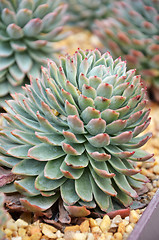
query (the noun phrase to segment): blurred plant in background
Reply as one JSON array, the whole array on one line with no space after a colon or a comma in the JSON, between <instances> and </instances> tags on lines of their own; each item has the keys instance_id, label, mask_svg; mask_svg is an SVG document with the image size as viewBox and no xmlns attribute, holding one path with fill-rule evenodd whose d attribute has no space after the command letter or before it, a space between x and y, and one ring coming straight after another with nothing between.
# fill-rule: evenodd
<instances>
[{"instance_id":1,"label":"blurred plant in background","mask_svg":"<svg viewBox=\"0 0 159 240\"><path fill-rule=\"evenodd\" d=\"M21 90L17 87L25 83L25 81L30 75L39 77L41 64L47 63L46 62L47 57L55 59L56 55L54 54L61 50L55 49L53 42L59 41L67 36L67 33L62 33L63 27L69 17L65 15L67 5L62 3L58 0L53 1L49 0L12 0L0 0L0 97L3 97L10 93Z\"/></svg>"},{"instance_id":2,"label":"blurred plant in background","mask_svg":"<svg viewBox=\"0 0 159 240\"><path fill-rule=\"evenodd\" d=\"M68 11L70 15L70 18L69 22L71 25L78 26L84 28L90 29L91 30L94 23L94 20L99 19L104 19L110 16L110 9L111 3L114 1L110 0L65 0L66 3L68 3Z\"/></svg>"},{"instance_id":3,"label":"blurred plant in background","mask_svg":"<svg viewBox=\"0 0 159 240\"><path fill-rule=\"evenodd\" d=\"M116 2L112 8L113 14L111 18L104 20L96 20L96 26L94 29L95 34L99 37L104 45L107 49L109 48L111 52L114 57L121 56L127 60L128 66L130 68L136 68L138 72L140 72L143 78L143 79L147 81L147 85L152 88L153 94L157 101L159 101L159 0L126 0L128 1Z\"/></svg>"}]
</instances>

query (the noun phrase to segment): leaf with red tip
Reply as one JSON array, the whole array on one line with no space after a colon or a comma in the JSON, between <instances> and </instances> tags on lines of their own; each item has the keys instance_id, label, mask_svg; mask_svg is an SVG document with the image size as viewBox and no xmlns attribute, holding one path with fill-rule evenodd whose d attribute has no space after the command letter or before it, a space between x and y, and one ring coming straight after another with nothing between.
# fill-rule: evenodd
<instances>
[{"instance_id":1,"label":"leaf with red tip","mask_svg":"<svg viewBox=\"0 0 159 240\"><path fill-rule=\"evenodd\" d=\"M133 198L139 197L138 196L135 190L133 189L132 188L129 184L125 176L124 175L119 173L115 171L115 175L116 174L114 178L114 180L116 184L119 188L120 189L128 195ZM112 172L113 170L110 166L110 169L112 169Z\"/></svg>"},{"instance_id":2,"label":"leaf with red tip","mask_svg":"<svg viewBox=\"0 0 159 240\"><path fill-rule=\"evenodd\" d=\"M85 169L83 173L80 177L81 178L76 179L75 182L75 189L78 196L84 201L89 202L93 200L92 189L91 183L89 177L89 172Z\"/></svg>"},{"instance_id":3,"label":"leaf with red tip","mask_svg":"<svg viewBox=\"0 0 159 240\"><path fill-rule=\"evenodd\" d=\"M69 126L71 131L76 134L76 133L79 134L85 133L84 126L83 122L75 115L74 116L70 115L67 119L68 123Z\"/></svg>"},{"instance_id":4,"label":"leaf with red tip","mask_svg":"<svg viewBox=\"0 0 159 240\"><path fill-rule=\"evenodd\" d=\"M84 170L83 168L79 169L73 169L72 167L68 166L67 166L65 162L63 162L60 168L61 171L66 178L75 179L76 179L80 178Z\"/></svg>"},{"instance_id":5,"label":"leaf with red tip","mask_svg":"<svg viewBox=\"0 0 159 240\"><path fill-rule=\"evenodd\" d=\"M149 119L140 125L135 127L133 130L133 137L135 137L145 130L149 125L151 120L151 118L149 118Z\"/></svg>"},{"instance_id":6,"label":"leaf with red tip","mask_svg":"<svg viewBox=\"0 0 159 240\"><path fill-rule=\"evenodd\" d=\"M134 122L135 123L135 125L141 116L142 115L142 111L138 111L138 112L133 113L129 118L127 121L127 127L131 126Z\"/></svg>"},{"instance_id":7,"label":"leaf with red tip","mask_svg":"<svg viewBox=\"0 0 159 240\"><path fill-rule=\"evenodd\" d=\"M30 211L31 212L39 212L44 211L51 207L57 200L59 198L59 194L57 193L58 194L48 197L38 196L23 198L20 199L20 201L24 207Z\"/></svg>"},{"instance_id":8,"label":"leaf with red tip","mask_svg":"<svg viewBox=\"0 0 159 240\"><path fill-rule=\"evenodd\" d=\"M95 105L95 108L100 111L102 111L106 109L110 104L110 99L98 96L97 96L94 101Z\"/></svg>"},{"instance_id":9,"label":"leaf with red tip","mask_svg":"<svg viewBox=\"0 0 159 240\"><path fill-rule=\"evenodd\" d=\"M65 104L65 110L68 116L69 115L75 115L79 117L79 115L77 109L74 105L70 104L66 99Z\"/></svg>"},{"instance_id":10,"label":"leaf with red tip","mask_svg":"<svg viewBox=\"0 0 159 240\"><path fill-rule=\"evenodd\" d=\"M28 157L28 152L31 147L31 145L20 145L13 147L8 150L7 153L8 154L18 158L22 158L27 159Z\"/></svg>"},{"instance_id":11,"label":"leaf with red tip","mask_svg":"<svg viewBox=\"0 0 159 240\"><path fill-rule=\"evenodd\" d=\"M66 156L64 162L65 160L66 165L72 167L70 168L78 169L87 167L88 163L88 158L86 154L84 152L82 155L76 156L68 155Z\"/></svg>"},{"instance_id":12,"label":"leaf with red tip","mask_svg":"<svg viewBox=\"0 0 159 240\"><path fill-rule=\"evenodd\" d=\"M17 181L14 182L16 189L25 196L35 196L40 194L40 192L34 188L36 187L34 186L36 177L25 177L24 179Z\"/></svg>"},{"instance_id":13,"label":"leaf with red tip","mask_svg":"<svg viewBox=\"0 0 159 240\"><path fill-rule=\"evenodd\" d=\"M127 144L124 144L123 146L125 149L125 147L129 149L133 149L138 148L142 146L152 137L152 133L148 133L146 134L141 137L137 137L132 139L132 141Z\"/></svg>"},{"instance_id":14,"label":"leaf with red tip","mask_svg":"<svg viewBox=\"0 0 159 240\"><path fill-rule=\"evenodd\" d=\"M94 160L99 161L108 161L106 160L110 159L111 155L110 155L106 153L105 152L103 148L98 148L94 147L88 143L86 143L85 146L87 152Z\"/></svg>"},{"instance_id":15,"label":"leaf with red tip","mask_svg":"<svg viewBox=\"0 0 159 240\"><path fill-rule=\"evenodd\" d=\"M96 109L91 107L87 107L82 113L81 116L85 123L87 124L91 119L100 118L100 111L96 110Z\"/></svg>"},{"instance_id":16,"label":"leaf with red tip","mask_svg":"<svg viewBox=\"0 0 159 240\"><path fill-rule=\"evenodd\" d=\"M113 122L118 119L119 115L119 113L115 111L110 109L108 109L104 110L101 114L102 120L103 118L106 122L108 124L112 122Z\"/></svg>"},{"instance_id":17,"label":"leaf with red tip","mask_svg":"<svg viewBox=\"0 0 159 240\"><path fill-rule=\"evenodd\" d=\"M82 86L82 95L83 95L89 98L95 99L96 95L96 90L92 87L85 84Z\"/></svg>"},{"instance_id":18,"label":"leaf with red tip","mask_svg":"<svg viewBox=\"0 0 159 240\"><path fill-rule=\"evenodd\" d=\"M91 119L87 125L85 127L90 134L92 135L96 135L102 133L104 133L106 128L106 123L103 119L99 118L95 119Z\"/></svg>"},{"instance_id":19,"label":"leaf with red tip","mask_svg":"<svg viewBox=\"0 0 159 240\"><path fill-rule=\"evenodd\" d=\"M119 108L120 108L121 105L125 102L126 98L127 97L117 96L113 96L111 99L111 104L110 102L109 108L115 110Z\"/></svg>"},{"instance_id":20,"label":"leaf with red tip","mask_svg":"<svg viewBox=\"0 0 159 240\"><path fill-rule=\"evenodd\" d=\"M23 29L15 24L13 23L11 24L9 24L6 30L8 34L11 38L12 39L18 39L23 37L24 35Z\"/></svg>"},{"instance_id":21,"label":"leaf with red tip","mask_svg":"<svg viewBox=\"0 0 159 240\"><path fill-rule=\"evenodd\" d=\"M100 133L102 134L97 134L97 135L92 137L88 137L86 136L87 139L90 144L95 147L104 147L108 145L109 145L110 141L109 135L105 133Z\"/></svg>"},{"instance_id":22,"label":"leaf with red tip","mask_svg":"<svg viewBox=\"0 0 159 240\"><path fill-rule=\"evenodd\" d=\"M81 94L80 95L78 98L78 101L80 108L82 111L86 108L90 106L91 107L95 107L94 104L94 102L92 98L89 98Z\"/></svg>"},{"instance_id":23,"label":"leaf with red tip","mask_svg":"<svg viewBox=\"0 0 159 240\"><path fill-rule=\"evenodd\" d=\"M130 107L129 106L125 106L125 107L120 108L115 111L119 113L119 117L121 118L125 116L126 114L127 116L128 111L129 113Z\"/></svg>"},{"instance_id":24,"label":"leaf with red tip","mask_svg":"<svg viewBox=\"0 0 159 240\"><path fill-rule=\"evenodd\" d=\"M141 149L137 149L136 151L135 149L135 152L133 156L129 158L133 161L145 161L153 157L155 155L153 154L147 153L147 152Z\"/></svg>"},{"instance_id":25,"label":"leaf with red tip","mask_svg":"<svg viewBox=\"0 0 159 240\"><path fill-rule=\"evenodd\" d=\"M89 84L86 85L88 85L96 89L97 89L97 88L102 81L102 79L96 76L92 76L90 77L89 78Z\"/></svg>"},{"instance_id":26,"label":"leaf with red tip","mask_svg":"<svg viewBox=\"0 0 159 240\"><path fill-rule=\"evenodd\" d=\"M111 155L115 156L115 157L123 159L131 157L135 152L136 151L129 152L131 151L124 151L114 145L112 146L110 145L105 148L109 153L110 151Z\"/></svg>"},{"instance_id":27,"label":"leaf with red tip","mask_svg":"<svg viewBox=\"0 0 159 240\"><path fill-rule=\"evenodd\" d=\"M73 217L84 217L90 215L90 211L84 206L69 206L65 205L66 210L69 212L69 216L70 215Z\"/></svg>"},{"instance_id":28,"label":"leaf with red tip","mask_svg":"<svg viewBox=\"0 0 159 240\"><path fill-rule=\"evenodd\" d=\"M85 136L79 135L76 134L76 135L69 131L64 131L63 129L63 134L65 138L68 142L75 143L82 143L86 141L87 140L83 137Z\"/></svg>"},{"instance_id":29,"label":"leaf with red tip","mask_svg":"<svg viewBox=\"0 0 159 240\"><path fill-rule=\"evenodd\" d=\"M130 176L131 178L137 181L140 181L145 183L149 182L149 179L145 176L139 173L138 173L135 175Z\"/></svg>"},{"instance_id":30,"label":"leaf with red tip","mask_svg":"<svg viewBox=\"0 0 159 240\"><path fill-rule=\"evenodd\" d=\"M132 139L132 135L133 136L131 131L126 131L128 132L124 132L114 137L111 137L110 140L111 144L114 145L118 145L123 144L128 142Z\"/></svg>"},{"instance_id":31,"label":"leaf with red tip","mask_svg":"<svg viewBox=\"0 0 159 240\"><path fill-rule=\"evenodd\" d=\"M109 162L114 169L120 173L125 174L123 175L129 176L134 175L140 172L140 170L135 169L134 170L130 164L128 167L125 165L124 165L123 161L118 158L114 157L113 156Z\"/></svg>"},{"instance_id":32,"label":"leaf with red tip","mask_svg":"<svg viewBox=\"0 0 159 240\"><path fill-rule=\"evenodd\" d=\"M84 151L85 150L83 145L82 144L78 144L72 143L71 144L63 142L62 145L63 150L66 154L75 155L81 155Z\"/></svg>"},{"instance_id":33,"label":"leaf with red tip","mask_svg":"<svg viewBox=\"0 0 159 240\"><path fill-rule=\"evenodd\" d=\"M90 160L90 164L91 162L92 167L97 174L101 177L106 178L111 178L115 176L115 174L113 173L109 173L109 171L107 167L107 164L104 162L99 162L95 161L91 158L89 158Z\"/></svg>"},{"instance_id":34,"label":"leaf with red tip","mask_svg":"<svg viewBox=\"0 0 159 240\"><path fill-rule=\"evenodd\" d=\"M92 168L90 165L91 176L92 175L94 180L100 189L105 193L111 196L115 197L117 194L113 187L112 188L111 182L109 178L105 178L101 177L97 174L96 173Z\"/></svg>"},{"instance_id":35,"label":"leaf with red tip","mask_svg":"<svg viewBox=\"0 0 159 240\"><path fill-rule=\"evenodd\" d=\"M128 121L119 119L115 121L114 121L111 123L107 125L106 132L109 134L113 134L117 133L121 131L126 127L127 122Z\"/></svg>"},{"instance_id":36,"label":"leaf with red tip","mask_svg":"<svg viewBox=\"0 0 159 240\"><path fill-rule=\"evenodd\" d=\"M103 83L103 82L98 86L97 91L97 95L103 97L110 99L112 95L113 87L113 86L107 83Z\"/></svg>"},{"instance_id":37,"label":"leaf with red tip","mask_svg":"<svg viewBox=\"0 0 159 240\"><path fill-rule=\"evenodd\" d=\"M31 37L33 37L40 33L42 29L42 20L39 18L34 18L36 19L31 19L24 27L23 29L26 36Z\"/></svg>"}]
</instances>

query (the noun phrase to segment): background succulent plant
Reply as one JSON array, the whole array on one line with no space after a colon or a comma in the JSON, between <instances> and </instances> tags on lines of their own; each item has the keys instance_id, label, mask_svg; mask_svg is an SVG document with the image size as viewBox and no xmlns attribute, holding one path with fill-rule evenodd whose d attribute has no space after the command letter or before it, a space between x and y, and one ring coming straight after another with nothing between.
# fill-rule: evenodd
<instances>
[{"instance_id":1,"label":"background succulent plant","mask_svg":"<svg viewBox=\"0 0 159 240\"><path fill-rule=\"evenodd\" d=\"M24 177L23 179L14 181L14 184L9 184L0 188L3 192L19 191L26 197L20 200L30 211L43 211L53 205L61 194L65 207L71 215L81 216L90 214L89 209L98 207L105 212L113 209L112 198L117 199L126 206L132 204L132 198L137 198L136 188L140 188L148 179L132 166L135 161L145 161L152 158L154 154L149 154L138 148L145 144L151 136L150 132L142 136L138 136L150 123L149 110L143 110L146 104L145 95L145 90L140 82L140 76L135 76L135 70L126 71L126 63L119 58L114 61L109 52L102 55L97 49L93 51L84 51L79 49L72 57L68 56L60 58L60 68L52 60L48 60L48 68L42 68L42 77L37 79L31 78L31 85L24 86L25 95L16 92L12 100L7 101L8 106L3 116L9 123L0 131L0 164L12 169L13 173Z\"/></svg>"},{"instance_id":2,"label":"background succulent plant","mask_svg":"<svg viewBox=\"0 0 159 240\"><path fill-rule=\"evenodd\" d=\"M114 57L121 55L127 60L129 67L137 68L141 73L142 71L143 78L147 80L149 84L152 84L159 88L159 0L127 0L129 1L116 2L114 6L114 18L110 18L106 20L96 22L96 27L95 31L105 46L110 49Z\"/></svg>"},{"instance_id":3,"label":"background succulent plant","mask_svg":"<svg viewBox=\"0 0 159 240\"><path fill-rule=\"evenodd\" d=\"M54 1L48 0L0 0L0 98L15 90L17 86L21 85L24 81L25 77L30 75L39 76L41 64L46 62L46 59L49 57L55 58L54 53L58 51L53 48L52 42L58 41L64 38L68 33L61 34L63 26L66 21L68 17L64 14L66 10L66 5L61 5L59 0Z\"/></svg>"},{"instance_id":4,"label":"background succulent plant","mask_svg":"<svg viewBox=\"0 0 159 240\"><path fill-rule=\"evenodd\" d=\"M73 25L77 25L77 26L89 29L91 29L95 19L102 19L108 17L110 14L110 7L111 1L109 0L86 0L88 1L80 0L66 0L64 1L68 3L68 11L70 15L70 19L69 23Z\"/></svg>"},{"instance_id":5,"label":"background succulent plant","mask_svg":"<svg viewBox=\"0 0 159 240\"><path fill-rule=\"evenodd\" d=\"M2 233L1 227L5 224L8 219L8 216L3 207L4 203L4 194L2 193L0 193L0 239L2 240L4 236L3 231Z\"/></svg>"}]
</instances>

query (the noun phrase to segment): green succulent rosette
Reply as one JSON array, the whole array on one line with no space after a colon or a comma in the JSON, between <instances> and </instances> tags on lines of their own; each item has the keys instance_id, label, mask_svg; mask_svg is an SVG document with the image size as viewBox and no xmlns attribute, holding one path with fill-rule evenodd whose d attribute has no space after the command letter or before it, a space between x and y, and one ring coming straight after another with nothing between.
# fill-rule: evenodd
<instances>
[{"instance_id":1,"label":"green succulent rosette","mask_svg":"<svg viewBox=\"0 0 159 240\"><path fill-rule=\"evenodd\" d=\"M135 76L135 70L126 71L126 63L119 58L114 61L109 52L102 55L97 49L93 51L79 49L73 56L60 57L59 68L52 60L48 60L48 68L42 67L42 78L31 78L31 83L23 88L26 94L16 93L11 100L7 101L6 113L1 114L8 121L0 133L0 165L11 168L13 173L24 177L0 188L0 190L6 193L18 191L25 197L20 200L25 207L32 211L43 211L51 207L60 195L65 207L71 215L76 216L88 215L91 209L98 207L105 212L113 209L112 199L118 200L125 206L129 206L137 195L136 189L141 188L148 179L140 174L140 170L134 168L135 161L145 161L154 157L150 154L139 148L145 144L151 136L151 132L141 136L137 136L146 129L150 122L149 114L150 109L143 110L147 102L145 98L146 93L140 80L140 76Z\"/></svg>"},{"instance_id":2,"label":"green succulent rosette","mask_svg":"<svg viewBox=\"0 0 159 240\"><path fill-rule=\"evenodd\" d=\"M96 21L95 33L97 34L106 48L109 48L111 52L114 57L120 56L120 55L126 59L129 67L137 68L142 74L144 79L146 79L149 84L153 84L159 88L159 0L130 0L126 1L116 2L112 8L112 11L114 11L114 18L110 18L106 20L100 21Z\"/></svg>"},{"instance_id":3,"label":"green succulent rosette","mask_svg":"<svg viewBox=\"0 0 159 240\"><path fill-rule=\"evenodd\" d=\"M51 57L55 59L55 53L60 50L53 48L53 43L62 39L67 35L62 33L64 23L67 21L68 17L64 14L66 10L66 4L61 5L59 0L51 1L53 0L0 0L0 97L4 97L8 94L19 90L18 86L22 85L29 76L33 75L37 77L40 76L40 70L41 64L47 63L47 58Z\"/></svg>"},{"instance_id":4,"label":"green succulent rosette","mask_svg":"<svg viewBox=\"0 0 159 240\"><path fill-rule=\"evenodd\" d=\"M86 0L88 1L80 0L65 0L66 3L68 3L68 12L70 17L69 22L72 25L74 25L91 30L94 23L95 19L104 19L109 16L110 16L110 10L111 2L113 1L107 0Z\"/></svg>"}]
</instances>

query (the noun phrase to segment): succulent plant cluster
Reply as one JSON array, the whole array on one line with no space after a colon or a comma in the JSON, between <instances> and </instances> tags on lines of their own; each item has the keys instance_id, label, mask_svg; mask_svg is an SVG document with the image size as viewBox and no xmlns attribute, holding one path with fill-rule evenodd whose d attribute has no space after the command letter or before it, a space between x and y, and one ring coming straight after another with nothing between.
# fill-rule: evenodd
<instances>
[{"instance_id":1,"label":"succulent plant cluster","mask_svg":"<svg viewBox=\"0 0 159 240\"><path fill-rule=\"evenodd\" d=\"M0 165L10 168L14 174L23 176L23 178L0 188L5 193L18 191L24 195L21 201L24 206L32 211L43 211L52 206L61 195L65 207L71 215L76 216L89 215L91 209L98 207L105 212L113 210L112 199L119 200L124 206L128 206L132 203L132 199L137 197L136 190L149 180L134 168L134 162L153 158L153 155L138 149L146 143L151 136L150 132L141 136L137 136L146 129L150 122L149 109L143 110L146 104L145 95L145 90L140 80L140 76L135 76L135 70L126 71L126 63L119 58L114 60L108 51L102 55L97 49L93 51L78 49L73 56L60 57L59 68L53 60L48 60L48 68L42 67L42 78L31 78L31 83L23 88L26 94L17 93L12 95L13 99L7 101L6 113L2 113L7 122L0 133Z\"/></svg>"},{"instance_id":2,"label":"succulent plant cluster","mask_svg":"<svg viewBox=\"0 0 159 240\"><path fill-rule=\"evenodd\" d=\"M64 1L68 3L68 11L70 15L70 19L69 23L73 25L76 25L83 28L91 29L95 19L103 19L109 16L110 14L110 9L111 1L109 0L86 0L88 1L82 0L66 0Z\"/></svg>"},{"instance_id":3,"label":"succulent plant cluster","mask_svg":"<svg viewBox=\"0 0 159 240\"><path fill-rule=\"evenodd\" d=\"M127 0L129 1L116 2L114 6L114 18L110 18L106 20L100 21L96 21L96 25L95 32L99 37L105 46L110 49L114 57L123 56L127 61L129 67L134 67L142 73L144 79L145 79L159 88L159 0Z\"/></svg>"},{"instance_id":4,"label":"succulent plant cluster","mask_svg":"<svg viewBox=\"0 0 159 240\"><path fill-rule=\"evenodd\" d=\"M47 57L56 57L52 54L56 53L57 50L53 48L53 42L59 41L60 39L64 38L66 34L61 33L63 28L64 23L67 21L68 17L64 14L66 10L66 4L61 5L59 0L52 1L50 0L0 0L0 97L6 96L9 93L17 90L19 85L21 85L24 81L25 77L29 77L30 74L35 76L39 76L41 64L46 62Z\"/></svg>"},{"instance_id":5,"label":"succulent plant cluster","mask_svg":"<svg viewBox=\"0 0 159 240\"><path fill-rule=\"evenodd\" d=\"M8 216L3 207L4 203L4 194L0 193L0 239L2 240L4 235L1 229L1 227L5 224L8 219Z\"/></svg>"}]
</instances>

